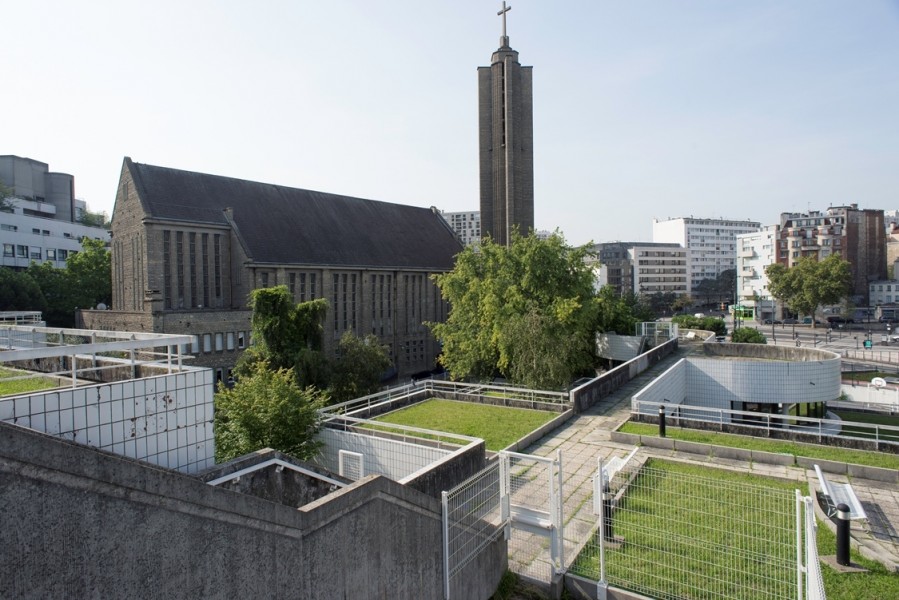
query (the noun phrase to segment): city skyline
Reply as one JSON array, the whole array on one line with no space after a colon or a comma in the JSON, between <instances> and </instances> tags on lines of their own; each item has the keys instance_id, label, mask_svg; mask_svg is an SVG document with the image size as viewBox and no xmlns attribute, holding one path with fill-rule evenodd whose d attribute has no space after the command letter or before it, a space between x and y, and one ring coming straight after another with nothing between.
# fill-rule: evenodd
<instances>
[{"instance_id":1,"label":"city skyline","mask_svg":"<svg viewBox=\"0 0 899 600\"><path fill-rule=\"evenodd\" d=\"M34 158L75 177L76 194L93 210L111 213L122 159L378 200L457 211L478 210L477 68L488 64L501 36L500 2L414 3L400 0L376 6L359 2L242 4L235 2L156 3L16 4L8 7L7 110L0 153ZM614 5L585 3L563 9L527 0L515 0L507 16L510 44L534 70L535 228L560 229L571 243L651 239L652 219L688 216L776 223L782 211L802 212L855 203L864 208L899 209L899 119L894 108L899 102L899 4L890 1L723 4L709 1Z\"/></svg>"}]
</instances>

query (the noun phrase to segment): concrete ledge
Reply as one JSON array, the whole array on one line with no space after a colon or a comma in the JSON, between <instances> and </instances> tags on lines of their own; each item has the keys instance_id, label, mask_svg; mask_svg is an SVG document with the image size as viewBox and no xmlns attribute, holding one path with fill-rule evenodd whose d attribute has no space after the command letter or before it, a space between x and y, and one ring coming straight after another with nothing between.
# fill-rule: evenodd
<instances>
[{"instance_id":1,"label":"concrete ledge","mask_svg":"<svg viewBox=\"0 0 899 600\"><path fill-rule=\"evenodd\" d=\"M626 433L614 430L610 432L610 440L614 442L632 445L637 445L641 443L641 435Z\"/></svg>"},{"instance_id":2,"label":"concrete ledge","mask_svg":"<svg viewBox=\"0 0 899 600\"><path fill-rule=\"evenodd\" d=\"M746 449L726 447L723 446L711 445L711 452L714 457L725 459L746 461L748 462L752 460L752 452Z\"/></svg>"},{"instance_id":3,"label":"concrete ledge","mask_svg":"<svg viewBox=\"0 0 899 600\"><path fill-rule=\"evenodd\" d=\"M552 431L561 426L571 419L575 414L572 409L568 409L539 428L526 435L503 450L514 452L519 452L526 448Z\"/></svg>"},{"instance_id":4,"label":"concrete ledge","mask_svg":"<svg viewBox=\"0 0 899 600\"><path fill-rule=\"evenodd\" d=\"M849 477L854 477L879 481L883 482L899 484L899 470L851 464L847 464L847 473Z\"/></svg>"},{"instance_id":5,"label":"concrete ledge","mask_svg":"<svg viewBox=\"0 0 899 600\"><path fill-rule=\"evenodd\" d=\"M566 573L564 577L564 588L568 592L570 597L575 600L597 600L597 582L593 580L577 575ZM647 597L636 593L609 587L605 597L608 600L652 600Z\"/></svg>"},{"instance_id":6,"label":"concrete ledge","mask_svg":"<svg viewBox=\"0 0 899 600\"><path fill-rule=\"evenodd\" d=\"M709 444L685 441L678 440L674 440L674 450L679 451L686 452L699 455L708 456L712 454L713 446Z\"/></svg>"},{"instance_id":7,"label":"concrete ledge","mask_svg":"<svg viewBox=\"0 0 899 600\"><path fill-rule=\"evenodd\" d=\"M751 460L755 462L787 466L793 466L796 462L796 457L792 454L775 453L752 450L751 453Z\"/></svg>"},{"instance_id":8,"label":"concrete ledge","mask_svg":"<svg viewBox=\"0 0 899 600\"><path fill-rule=\"evenodd\" d=\"M653 448L670 450L674 450L675 446L675 440L668 438L662 438L650 436L639 436L639 440L642 445Z\"/></svg>"},{"instance_id":9,"label":"concrete ledge","mask_svg":"<svg viewBox=\"0 0 899 600\"><path fill-rule=\"evenodd\" d=\"M797 457L797 464L803 467L810 469L816 464L820 467L823 472L844 475L848 475L848 465L844 463L820 459L816 459L805 457Z\"/></svg>"}]
</instances>

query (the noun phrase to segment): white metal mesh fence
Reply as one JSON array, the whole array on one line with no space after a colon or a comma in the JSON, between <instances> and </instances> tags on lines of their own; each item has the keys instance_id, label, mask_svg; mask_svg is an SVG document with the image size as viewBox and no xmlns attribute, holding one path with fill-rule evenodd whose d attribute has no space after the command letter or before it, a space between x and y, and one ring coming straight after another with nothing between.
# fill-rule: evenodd
<instances>
[{"instance_id":1,"label":"white metal mesh fence","mask_svg":"<svg viewBox=\"0 0 899 600\"><path fill-rule=\"evenodd\" d=\"M650 461L637 471L626 467L611 480L606 501L599 507L608 517L605 528L599 528L569 569L573 573L658 599L690 598L699 600L733 598L796 599L798 584L795 491L786 486L748 484L740 476L702 475L703 467Z\"/></svg>"},{"instance_id":2,"label":"white metal mesh fence","mask_svg":"<svg viewBox=\"0 0 899 600\"><path fill-rule=\"evenodd\" d=\"M561 571L564 563L561 491L561 457L552 459L508 452L503 452L500 459L508 461L510 508L512 524L509 546L509 570L538 582L549 582L555 572Z\"/></svg>"},{"instance_id":3,"label":"white metal mesh fence","mask_svg":"<svg viewBox=\"0 0 899 600\"><path fill-rule=\"evenodd\" d=\"M805 595L806 600L826 600L820 561L817 549L817 522L813 506L814 500L810 497L800 497L797 491L797 498L804 510L804 518L805 560L806 572Z\"/></svg>"},{"instance_id":4,"label":"white metal mesh fence","mask_svg":"<svg viewBox=\"0 0 899 600\"><path fill-rule=\"evenodd\" d=\"M444 537L444 548L445 598L451 598L452 581L465 566L478 557L479 553L498 538L503 533L505 522L502 517L500 501L501 493L500 466L498 462L493 462L485 469L454 488L442 494Z\"/></svg>"}]
</instances>

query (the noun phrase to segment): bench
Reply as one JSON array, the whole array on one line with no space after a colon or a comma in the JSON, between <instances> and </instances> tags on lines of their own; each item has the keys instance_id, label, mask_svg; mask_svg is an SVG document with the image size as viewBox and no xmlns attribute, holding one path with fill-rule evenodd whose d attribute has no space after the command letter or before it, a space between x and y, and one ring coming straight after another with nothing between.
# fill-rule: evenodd
<instances>
[{"instance_id":1,"label":"bench","mask_svg":"<svg viewBox=\"0 0 899 600\"><path fill-rule=\"evenodd\" d=\"M819 467L816 463L814 466L819 482L821 490L821 499L823 499L822 509L824 509L828 517L832 517L836 515L837 511L837 506L842 503L849 507L849 519L867 519L865 511L850 484L834 483L828 481Z\"/></svg>"}]
</instances>

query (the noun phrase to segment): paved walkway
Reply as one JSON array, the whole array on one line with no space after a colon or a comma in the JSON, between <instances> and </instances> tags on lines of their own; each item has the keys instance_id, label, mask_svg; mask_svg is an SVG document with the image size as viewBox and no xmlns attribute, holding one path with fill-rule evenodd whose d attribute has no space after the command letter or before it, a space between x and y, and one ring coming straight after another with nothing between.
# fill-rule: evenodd
<instances>
[{"instance_id":1,"label":"paved walkway","mask_svg":"<svg viewBox=\"0 0 899 600\"><path fill-rule=\"evenodd\" d=\"M682 345L676 352L651 368L584 413L575 417L522 452L551 458L561 449L564 475L565 562L567 566L575 557L577 540L584 540L598 518L592 514L592 477L596 471L598 458L624 457L634 447L610 441L610 432L629 417L632 396L676 362L691 352L691 347ZM851 531L854 541L863 547L864 553L899 571L899 490L897 486L853 477L852 484L869 517L867 523L853 522ZM639 455L670 458L693 463L810 483L810 488L817 488L817 479L814 470L725 459L641 447ZM539 555L525 547L533 540L522 539L522 548L516 548L514 536L510 548L510 561L515 571L531 573L550 573L547 552ZM846 481L838 476L827 476L834 481ZM521 564L532 560L531 566ZM826 520L822 513L818 516Z\"/></svg>"}]
</instances>

